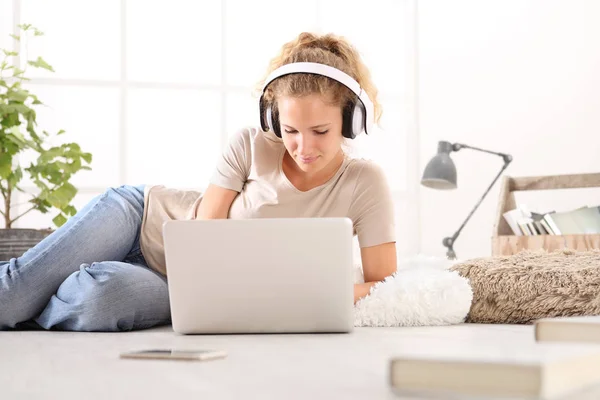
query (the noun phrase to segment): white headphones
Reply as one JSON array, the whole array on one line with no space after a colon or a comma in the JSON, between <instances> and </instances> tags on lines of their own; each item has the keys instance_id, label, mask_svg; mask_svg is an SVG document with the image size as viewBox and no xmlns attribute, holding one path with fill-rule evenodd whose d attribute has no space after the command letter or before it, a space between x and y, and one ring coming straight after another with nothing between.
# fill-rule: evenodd
<instances>
[{"instance_id":1,"label":"white headphones","mask_svg":"<svg viewBox=\"0 0 600 400\"><path fill-rule=\"evenodd\" d=\"M324 64L309 62L298 62L284 65L271 73L266 79L259 102L260 121L263 131L272 131L280 138L281 134L277 112L273 112L271 105L266 105L264 98L265 89L274 80L285 75L299 73L304 73L315 74L325 76L335 80L345 86L354 93L359 101L353 101L343 107L343 121L342 132L343 136L352 139L359 135L364 130L368 135L372 130L374 115L374 109L372 101L367 94L353 78L344 72L333 67Z\"/></svg>"}]
</instances>

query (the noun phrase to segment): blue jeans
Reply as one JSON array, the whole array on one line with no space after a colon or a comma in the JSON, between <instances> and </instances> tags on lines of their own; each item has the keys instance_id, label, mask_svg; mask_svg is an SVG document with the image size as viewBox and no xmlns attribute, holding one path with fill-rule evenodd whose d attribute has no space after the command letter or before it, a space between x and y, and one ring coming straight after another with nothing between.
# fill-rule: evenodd
<instances>
[{"instance_id":1,"label":"blue jeans","mask_svg":"<svg viewBox=\"0 0 600 400\"><path fill-rule=\"evenodd\" d=\"M144 186L123 186L109 189L92 200L65 224L20 257L0 262L0 330L31 324L47 329L78 331L127 331L171 323L168 290L166 278L148 267L141 252L139 241L144 205Z\"/></svg>"}]
</instances>

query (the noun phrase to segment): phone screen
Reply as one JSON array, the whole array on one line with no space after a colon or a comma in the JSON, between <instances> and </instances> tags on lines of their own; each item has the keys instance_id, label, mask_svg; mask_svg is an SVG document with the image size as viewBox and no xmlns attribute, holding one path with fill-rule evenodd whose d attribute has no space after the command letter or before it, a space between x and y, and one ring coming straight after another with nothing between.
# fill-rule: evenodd
<instances>
[{"instance_id":1,"label":"phone screen","mask_svg":"<svg viewBox=\"0 0 600 400\"><path fill-rule=\"evenodd\" d=\"M179 354L183 355L188 354L192 355L199 354L213 353L215 351L213 350L146 350L142 351L134 352L137 354L143 354L141 353L148 354Z\"/></svg>"},{"instance_id":2,"label":"phone screen","mask_svg":"<svg viewBox=\"0 0 600 400\"><path fill-rule=\"evenodd\" d=\"M143 351L139 351L135 353L154 353L165 354L169 354L173 351L171 350L147 350Z\"/></svg>"},{"instance_id":3,"label":"phone screen","mask_svg":"<svg viewBox=\"0 0 600 400\"><path fill-rule=\"evenodd\" d=\"M140 358L163 359L177 359L200 360L206 360L226 357L226 352L221 350L185 350L163 349L148 349L150 350L135 351L121 354L121 358Z\"/></svg>"}]
</instances>

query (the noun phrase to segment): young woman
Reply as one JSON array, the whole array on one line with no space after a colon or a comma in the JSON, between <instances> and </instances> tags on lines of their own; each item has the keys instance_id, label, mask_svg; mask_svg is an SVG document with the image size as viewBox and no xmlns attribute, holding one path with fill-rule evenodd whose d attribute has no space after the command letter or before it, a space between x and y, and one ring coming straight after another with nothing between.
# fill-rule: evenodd
<instances>
[{"instance_id":1,"label":"young woman","mask_svg":"<svg viewBox=\"0 0 600 400\"><path fill-rule=\"evenodd\" d=\"M344 142L369 129L381 116L376 89L357 51L343 37L302 33L294 40L286 44L272 61L263 82L260 103L261 128L243 128L233 137L218 163L205 193L172 189L161 186L124 186L109 189L86 205L64 225L22 256L0 263L0 330L32 326L50 329L82 331L121 331L146 328L171 322L161 225L168 219L265 218L302 217L350 217L360 244L365 283L354 285L354 301L366 296L374 284L396 271L394 214L391 194L381 168L367 160L350 158L344 151Z\"/></svg>"}]
</instances>

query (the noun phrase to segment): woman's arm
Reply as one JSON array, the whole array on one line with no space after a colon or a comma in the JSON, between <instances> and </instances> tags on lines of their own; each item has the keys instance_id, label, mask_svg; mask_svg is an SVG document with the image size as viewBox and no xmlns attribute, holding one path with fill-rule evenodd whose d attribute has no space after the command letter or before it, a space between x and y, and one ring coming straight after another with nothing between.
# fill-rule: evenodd
<instances>
[{"instance_id":1,"label":"woman's arm","mask_svg":"<svg viewBox=\"0 0 600 400\"><path fill-rule=\"evenodd\" d=\"M378 282L391 275L397 271L397 258L395 241L361 249L361 256L364 278L365 283L354 285L354 303L369 294L372 287Z\"/></svg>"},{"instance_id":2,"label":"woman's arm","mask_svg":"<svg viewBox=\"0 0 600 400\"><path fill-rule=\"evenodd\" d=\"M223 188L210 183L202 198L196 215L196 219L204 220L209 219L227 219L230 207L233 201L238 194L238 191Z\"/></svg>"}]
</instances>

